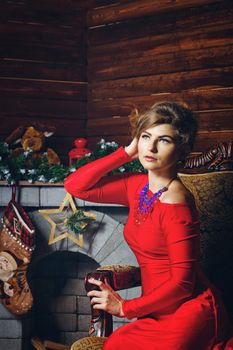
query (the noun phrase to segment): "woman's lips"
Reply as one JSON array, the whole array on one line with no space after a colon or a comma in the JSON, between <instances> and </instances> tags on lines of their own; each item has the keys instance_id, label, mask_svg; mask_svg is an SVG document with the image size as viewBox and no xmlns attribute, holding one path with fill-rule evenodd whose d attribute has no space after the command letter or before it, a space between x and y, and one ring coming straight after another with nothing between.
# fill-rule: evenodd
<instances>
[{"instance_id":1,"label":"woman's lips","mask_svg":"<svg viewBox=\"0 0 233 350\"><path fill-rule=\"evenodd\" d=\"M149 162L153 162L157 160L156 158L148 156L145 156L144 159Z\"/></svg>"}]
</instances>

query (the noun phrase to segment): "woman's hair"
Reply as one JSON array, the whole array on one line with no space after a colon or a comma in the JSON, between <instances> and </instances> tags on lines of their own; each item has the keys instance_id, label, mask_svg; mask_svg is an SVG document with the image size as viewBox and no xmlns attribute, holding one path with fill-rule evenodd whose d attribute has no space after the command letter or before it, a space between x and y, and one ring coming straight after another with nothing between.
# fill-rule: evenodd
<instances>
[{"instance_id":1,"label":"woman's hair","mask_svg":"<svg viewBox=\"0 0 233 350\"><path fill-rule=\"evenodd\" d=\"M183 145L184 151L186 155L192 150L197 130L197 122L191 110L187 107L181 104L174 102L165 101L156 103L150 108L140 115L136 109L130 117L130 120L132 132L133 137L139 138L142 132L151 127L162 124L169 124L173 126L177 130L178 134L178 139L181 145Z\"/></svg>"}]
</instances>

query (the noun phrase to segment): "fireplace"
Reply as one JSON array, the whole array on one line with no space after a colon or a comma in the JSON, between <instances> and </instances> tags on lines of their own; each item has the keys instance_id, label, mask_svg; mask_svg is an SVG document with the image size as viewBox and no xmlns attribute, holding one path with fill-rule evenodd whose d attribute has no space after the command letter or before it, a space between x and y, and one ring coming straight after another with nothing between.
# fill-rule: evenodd
<instances>
[{"instance_id":1,"label":"fireplace","mask_svg":"<svg viewBox=\"0 0 233 350\"><path fill-rule=\"evenodd\" d=\"M123 234L124 223L128 213L128 209L124 207L115 205L97 205L93 203L76 200L77 207L90 211L96 215L95 223L84 237L84 244L82 248L77 245L71 240L67 238L48 246L48 240L51 228L49 224L37 210L41 208L54 208L59 207L61 201L66 194L62 186L25 186L20 188L20 202L26 209L36 229L36 248L27 275L34 298L34 304L32 310L26 315L19 317L12 314L0 304L0 349L7 348L11 350L26 350L31 349L30 340L33 335L43 339L48 339L70 345L76 340L87 335L90 318L90 310L89 299L84 288L84 278L87 272L93 271L99 266L104 266L114 264L126 264L137 265L136 259L124 241ZM2 206L0 216L3 216L4 208L10 198L10 187L0 186L0 205ZM123 298L131 298L139 296L139 287L119 292ZM114 329L129 321L124 319L114 318Z\"/></svg>"},{"instance_id":2,"label":"fireplace","mask_svg":"<svg viewBox=\"0 0 233 350\"><path fill-rule=\"evenodd\" d=\"M36 261L33 261L28 272L28 278L31 282L32 291L34 299L34 304L32 316L32 324L31 331L32 335L44 339L48 339L66 344L70 344L76 340L87 335L88 326L90 318L90 310L89 299L84 288L84 278L87 271L94 271L99 265L92 259L85 255L79 253L65 252L61 252L63 251L50 254Z\"/></svg>"}]
</instances>

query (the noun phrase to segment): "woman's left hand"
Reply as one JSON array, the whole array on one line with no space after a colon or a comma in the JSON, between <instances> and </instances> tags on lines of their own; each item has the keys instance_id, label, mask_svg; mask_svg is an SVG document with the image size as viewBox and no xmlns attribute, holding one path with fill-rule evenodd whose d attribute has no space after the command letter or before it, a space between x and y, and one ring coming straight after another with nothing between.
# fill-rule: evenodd
<instances>
[{"instance_id":1,"label":"woman's left hand","mask_svg":"<svg viewBox=\"0 0 233 350\"><path fill-rule=\"evenodd\" d=\"M91 305L92 303L94 309L104 310L105 311L115 316L122 317L124 317L122 306L123 300L118 293L115 292L107 282L103 282L95 279L91 277L88 281L88 282L97 286L101 289L99 290L93 290L87 293L88 296L91 297Z\"/></svg>"}]
</instances>

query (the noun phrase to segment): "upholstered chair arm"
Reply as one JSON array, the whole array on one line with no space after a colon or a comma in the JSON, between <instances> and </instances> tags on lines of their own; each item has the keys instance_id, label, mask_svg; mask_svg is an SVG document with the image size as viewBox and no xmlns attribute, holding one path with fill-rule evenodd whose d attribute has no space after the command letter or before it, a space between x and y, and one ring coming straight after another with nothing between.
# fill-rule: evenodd
<instances>
[{"instance_id":1,"label":"upholstered chair arm","mask_svg":"<svg viewBox=\"0 0 233 350\"><path fill-rule=\"evenodd\" d=\"M103 282L107 281L110 286L115 290L127 289L132 287L139 286L141 282L140 271L138 267L127 265L114 265L110 266L106 266L98 268L95 272L91 272L87 274L85 281L85 287L87 292L99 288L88 282L88 278L92 277ZM91 305L91 317L92 315L89 331L89 336L107 337L111 334L113 329L112 320L112 315L100 310L93 309Z\"/></svg>"},{"instance_id":2,"label":"upholstered chair arm","mask_svg":"<svg viewBox=\"0 0 233 350\"><path fill-rule=\"evenodd\" d=\"M105 266L97 268L97 272L106 272L110 273L112 281L112 288L117 291L118 290L122 290L142 285L141 284L141 276L140 269L141 268L130 265L112 265L108 266Z\"/></svg>"}]
</instances>

